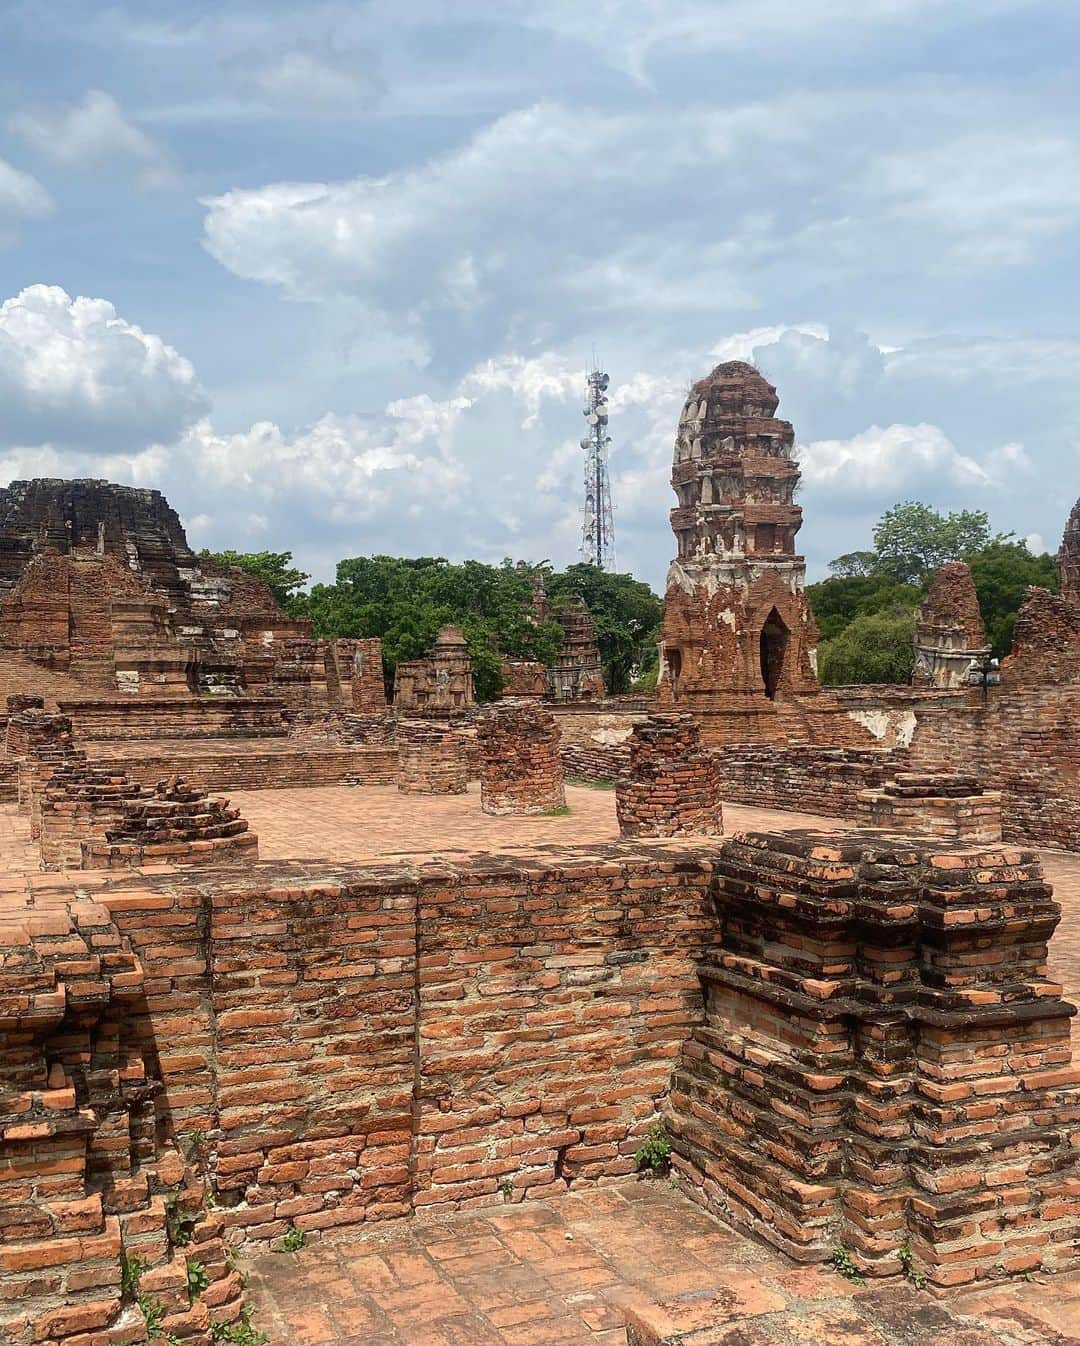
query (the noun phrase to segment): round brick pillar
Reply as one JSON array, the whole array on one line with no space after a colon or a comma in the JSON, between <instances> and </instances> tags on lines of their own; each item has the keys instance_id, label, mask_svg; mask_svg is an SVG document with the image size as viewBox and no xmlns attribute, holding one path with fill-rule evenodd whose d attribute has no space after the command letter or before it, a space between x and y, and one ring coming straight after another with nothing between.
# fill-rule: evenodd
<instances>
[{"instance_id":1,"label":"round brick pillar","mask_svg":"<svg viewBox=\"0 0 1080 1346\"><path fill-rule=\"evenodd\" d=\"M559 753L560 735L554 716L540 707L521 703L500 706L483 717L476 730L481 752L481 808L487 814L524 816L548 813L565 806L564 775Z\"/></svg>"},{"instance_id":2,"label":"round brick pillar","mask_svg":"<svg viewBox=\"0 0 1080 1346\"><path fill-rule=\"evenodd\" d=\"M404 793L433 795L466 793L468 778L466 755L459 736L443 724L430 721L400 720L397 729L398 769L397 788Z\"/></svg>"},{"instance_id":3,"label":"round brick pillar","mask_svg":"<svg viewBox=\"0 0 1080 1346\"><path fill-rule=\"evenodd\" d=\"M673 714L654 714L635 726L629 741L631 772L616 783L616 809L622 836L669 836L694 833L716 835L723 832L719 774L713 755L700 747L700 728L691 715Z\"/></svg>"}]
</instances>

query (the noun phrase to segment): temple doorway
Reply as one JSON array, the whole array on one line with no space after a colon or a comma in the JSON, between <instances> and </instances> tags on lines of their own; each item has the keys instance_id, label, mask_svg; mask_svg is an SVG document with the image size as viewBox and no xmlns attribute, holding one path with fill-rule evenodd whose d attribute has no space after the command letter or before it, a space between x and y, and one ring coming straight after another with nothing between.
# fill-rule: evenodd
<instances>
[{"instance_id":1,"label":"temple doorway","mask_svg":"<svg viewBox=\"0 0 1080 1346\"><path fill-rule=\"evenodd\" d=\"M760 667L766 696L770 699L774 699L781 680L789 637L789 632L774 606L766 619L760 634Z\"/></svg>"},{"instance_id":2,"label":"temple doorway","mask_svg":"<svg viewBox=\"0 0 1080 1346\"><path fill-rule=\"evenodd\" d=\"M682 667L682 658L681 651L676 647L664 647L664 660L667 667L670 686L673 700L677 699Z\"/></svg>"}]
</instances>

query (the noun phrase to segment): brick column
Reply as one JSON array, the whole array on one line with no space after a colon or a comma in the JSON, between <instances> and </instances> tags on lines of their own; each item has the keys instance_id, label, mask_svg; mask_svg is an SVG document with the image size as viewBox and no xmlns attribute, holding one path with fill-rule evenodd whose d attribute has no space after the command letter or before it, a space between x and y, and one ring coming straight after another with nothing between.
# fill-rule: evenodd
<instances>
[{"instance_id":1,"label":"brick column","mask_svg":"<svg viewBox=\"0 0 1080 1346\"><path fill-rule=\"evenodd\" d=\"M647 720L635 726L629 740L630 773L616 784L616 804L621 834L625 836L669 836L684 833L721 834L723 829L719 776L714 756L700 747L700 729L690 714L651 714Z\"/></svg>"},{"instance_id":2,"label":"brick column","mask_svg":"<svg viewBox=\"0 0 1080 1346\"><path fill-rule=\"evenodd\" d=\"M559 752L560 734L553 715L537 706L519 704L499 706L483 718L476 728L481 752L481 805L484 812L496 815L531 815L547 813L565 806L564 775Z\"/></svg>"},{"instance_id":3,"label":"brick column","mask_svg":"<svg viewBox=\"0 0 1080 1346\"><path fill-rule=\"evenodd\" d=\"M463 794L467 788L467 762L459 736L444 724L437 721L401 720L398 724L398 790L404 793L423 794Z\"/></svg>"}]
</instances>

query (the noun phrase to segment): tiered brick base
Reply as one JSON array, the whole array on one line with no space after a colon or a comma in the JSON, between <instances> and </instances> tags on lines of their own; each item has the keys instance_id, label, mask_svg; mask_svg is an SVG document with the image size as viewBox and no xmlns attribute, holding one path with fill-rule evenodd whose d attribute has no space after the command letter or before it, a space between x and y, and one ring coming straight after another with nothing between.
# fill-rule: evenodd
<instances>
[{"instance_id":1,"label":"tiered brick base","mask_svg":"<svg viewBox=\"0 0 1080 1346\"><path fill-rule=\"evenodd\" d=\"M467 791L468 771L466 755L459 735L443 723L436 721L403 720L398 723L397 745L398 753L398 789L404 793L421 794L461 794Z\"/></svg>"},{"instance_id":2,"label":"tiered brick base","mask_svg":"<svg viewBox=\"0 0 1080 1346\"><path fill-rule=\"evenodd\" d=\"M147 1340L146 1320L135 1302L137 1293L159 1321L159 1339L208 1346L242 1311L243 1287L226 1254L221 1216L206 1209L204 1179L170 1143L161 1141L155 1098L163 1089L154 1040L139 1037L135 1015L144 993L143 966L105 911L84 897L65 905L49 904L32 911L0 913L0 1203L0 1337L7 1346L110 1346ZM189 1293L189 1268L198 1287ZM170 956L164 932L161 957ZM130 1283L121 1275L126 1259Z\"/></svg>"},{"instance_id":3,"label":"tiered brick base","mask_svg":"<svg viewBox=\"0 0 1080 1346\"><path fill-rule=\"evenodd\" d=\"M616 782L616 805L621 834L631 836L671 836L685 833L720 834L723 830L719 779L714 756L700 747L700 730L692 716L680 714L654 714L634 728L630 741L630 774Z\"/></svg>"},{"instance_id":4,"label":"tiered brick base","mask_svg":"<svg viewBox=\"0 0 1080 1346\"><path fill-rule=\"evenodd\" d=\"M859 793L857 818L862 826L885 829L899 836L928 836L972 842L996 842L1002 840L1001 792L985 792L975 777L956 774L901 772L879 789Z\"/></svg>"},{"instance_id":5,"label":"tiered brick base","mask_svg":"<svg viewBox=\"0 0 1080 1346\"><path fill-rule=\"evenodd\" d=\"M176 775L167 780L158 782L149 798L140 790L138 797L124 801L120 823L106 828L105 839L82 842L82 868L113 868L138 867L148 863L195 865L255 860L258 854L258 840L238 810L223 799L209 799L201 788L192 786Z\"/></svg>"},{"instance_id":6,"label":"tiered brick base","mask_svg":"<svg viewBox=\"0 0 1080 1346\"><path fill-rule=\"evenodd\" d=\"M559 753L559 733L554 717L536 705L520 704L498 706L478 724L477 732L481 754L481 805L484 812L495 815L529 815L547 813L565 806L564 775Z\"/></svg>"},{"instance_id":7,"label":"tiered brick base","mask_svg":"<svg viewBox=\"0 0 1080 1346\"><path fill-rule=\"evenodd\" d=\"M1074 1265L1080 1257L1080 1154L1073 1143L1080 1120L1080 1073L1070 1067L1069 1020L1074 1011L1046 978L1047 943L1060 917L1033 851L909 844L866 832L842 836L795 833L739 835L724 846L717 867L721 941L702 969L706 990L706 1020L687 1043L673 1086L670 1123L676 1163L692 1191L713 1208L802 1260L824 1260L839 1243L867 1275L899 1274L902 1244L931 1283L944 1286L1010 1273Z\"/></svg>"}]
</instances>

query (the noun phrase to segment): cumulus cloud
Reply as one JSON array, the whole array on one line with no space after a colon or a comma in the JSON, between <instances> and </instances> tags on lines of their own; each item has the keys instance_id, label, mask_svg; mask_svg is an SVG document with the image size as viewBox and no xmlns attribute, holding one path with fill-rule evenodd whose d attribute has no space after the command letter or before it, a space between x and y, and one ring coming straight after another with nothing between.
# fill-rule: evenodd
<instances>
[{"instance_id":1,"label":"cumulus cloud","mask_svg":"<svg viewBox=\"0 0 1080 1346\"><path fill-rule=\"evenodd\" d=\"M17 226L29 220L46 215L52 210L53 204L49 192L34 178L0 158L0 245L11 242L16 234Z\"/></svg>"},{"instance_id":2,"label":"cumulus cloud","mask_svg":"<svg viewBox=\"0 0 1080 1346\"><path fill-rule=\"evenodd\" d=\"M102 299L71 297L60 287L33 285L0 305L0 402L4 438L8 444L46 443L85 452L139 451L151 442L172 440L209 405L190 362L159 337L118 316L112 304Z\"/></svg>"},{"instance_id":3,"label":"cumulus cloud","mask_svg":"<svg viewBox=\"0 0 1080 1346\"><path fill-rule=\"evenodd\" d=\"M109 94L100 90L88 90L79 103L20 109L9 120L10 129L35 149L64 167L91 169L113 162L128 162L136 166L144 183L150 186L165 185L173 179L174 171L166 150L126 117L117 101Z\"/></svg>"},{"instance_id":4,"label":"cumulus cloud","mask_svg":"<svg viewBox=\"0 0 1080 1346\"><path fill-rule=\"evenodd\" d=\"M871 492L880 497L892 498L914 481L938 474L959 486L984 487L992 482L989 473L973 459L960 453L936 425L894 425L883 427L873 426L848 440L822 440L800 445L798 454L804 480L808 486L853 494Z\"/></svg>"}]
</instances>

